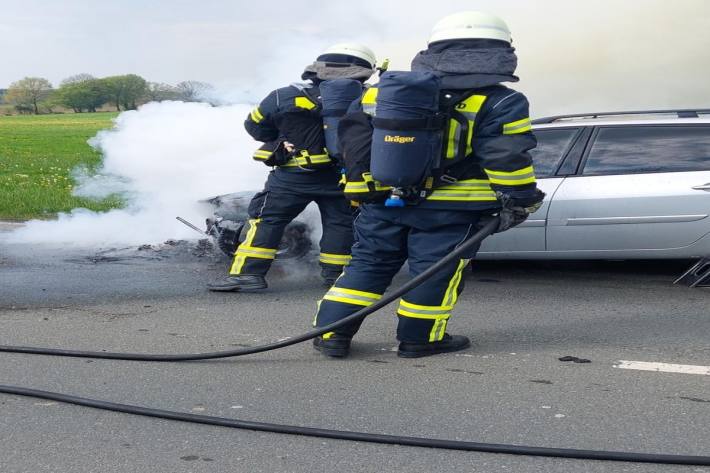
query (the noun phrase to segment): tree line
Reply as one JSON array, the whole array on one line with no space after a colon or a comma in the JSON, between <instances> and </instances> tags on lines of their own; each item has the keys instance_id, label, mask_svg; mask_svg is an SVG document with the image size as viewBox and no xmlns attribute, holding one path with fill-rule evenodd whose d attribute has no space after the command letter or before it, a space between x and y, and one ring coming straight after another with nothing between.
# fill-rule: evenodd
<instances>
[{"instance_id":1,"label":"tree line","mask_svg":"<svg viewBox=\"0 0 710 473\"><path fill-rule=\"evenodd\" d=\"M183 81L174 86L164 83L150 82L135 74L130 74L97 78L89 74L79 74L64 79L56 90L47 79L38 77L26 77L11 84L0 98L5 103L12 105L18 113L36 114L51 113L58 107L70 109L77 113L88 112L96 112L99 108L109 105L117 111L136 109L138 105L152 101L174 100L191 101L203 101L205 94L213 88L210 84L197 81Z\"/></svg>"}]
</instances>

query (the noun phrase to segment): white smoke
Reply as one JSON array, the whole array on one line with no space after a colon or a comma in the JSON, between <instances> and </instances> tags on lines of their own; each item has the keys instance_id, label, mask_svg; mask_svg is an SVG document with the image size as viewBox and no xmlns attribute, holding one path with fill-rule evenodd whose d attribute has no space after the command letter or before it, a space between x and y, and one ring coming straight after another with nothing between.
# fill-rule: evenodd
<instances>
[{"instance_id":1,"label":"white smoke","mask_svg":"<svg viewBox=\"0 0 710 473\"><path fill-rule=\"evenodd\" d=\"M135 52L154 47L161 55L174 54L167 63L143 59L137 61L145 67L180 64L181 71L204 74L204 79L222 81L231 76L234 82L220 85L210 96L210 102L222 104L256 102L272 89L298 79L299 71L330 43L352 40L364 42L374 48L380 58L391 57L393 69L407 69L414 54L424 47L433 23L444 15L463 10L478 9L501 15L511 27L520 61L521 82L513 86L529 96L533 117L553 113L707 106L709 61L703 60L710 45L710 35L698 33L710 29L710 3L706 0L624 0L600 0L588 4L558 0L527 2L520 0L442 0L425 8L411 8L412 2L364 0L355 5L332 2L308 9L285 8L292 3L278 0L268 4L232 4L222 12L225 21L185 21L168 30L155 28L157 43L130 49L130 64L136 64ZM26 228L12 233L10 239L20 242L62 242L98 245L154 243L170 238L190 238L198 235L173 219L177 214L199 223L210 211L196 203L201 198L227 192L261 189L267 168L249 159L256 145L245 133L241 124L251 105L232 105L215 108L200 104L164 103L146 105L137 111L121 114L114 130L99 135L94 142L104 152L104 164L99 176L79 178L78 194L100 196L119 191L129 203L125 209L99 214L80 209L60 216L57 222L30 222ZM218 11L189 9L189 19ZM175 38L187 38L187 43L174 44ZM66 63L66 55L54 54ZM121 30L121 42L127 38Z\"/></svg>"},{"instance_id":2,"label":"white smoke","mask_svg":"<svg viewBox=\"0 0 710 473\"><path fill-rule=\"evenodd\" d=\"M90 177L78 170L74 173L79 180L76 194L100 199L115 192L121 194L127 203L125 208L99 213L77 208L69 214L60 214L57 221L34 221L9 235L10 242L37 243L48 242L88 246L131 245L161 242L168 239L199 238L198 234L174 219L179 215L201 226L205 217L211 214L211 207L198 201L218 194L261 189L268 169L250 158L257 145L245 132L242 123L252 107L244 104L216 107L201 103L163 102L146 104L136 111L125 112L118 116L113 129L99 132L89 143L103 153L103 161L97 175Z\"/></svg>"}]
</instances>

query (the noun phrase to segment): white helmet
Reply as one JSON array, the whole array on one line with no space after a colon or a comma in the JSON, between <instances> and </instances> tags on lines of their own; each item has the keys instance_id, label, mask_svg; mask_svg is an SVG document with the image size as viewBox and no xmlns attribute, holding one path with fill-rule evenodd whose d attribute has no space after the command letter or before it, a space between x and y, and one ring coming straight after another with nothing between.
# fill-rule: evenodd
<instances>
[{"instance_id":1,"label":"white helmet","mask_svg":"<svg viewBox=\"0 0 710 473\"><path fill-rule=\"evenodd\" d=\"M376 62L376 57L374 52L368 47L362 44L356 43L338 43L327 48L322 54L340 54L352 56L362 59L368 63L374 69Z\"/></svg>"},{"instance_id":2,"label":"white helmet","mask_svg":"<svg viewBox=\"0 0 710 473\"><path fill-rule=\"evenodd\" d=\"M462 39L488 39L499 40L511 43L512 41L510 30L504 21L500 18L494 15L482 12L474 11L466 11L453 14L445 17L436 23L432 30L428 43L432 43L443 40Z\"/></svg>"}]
</instances>

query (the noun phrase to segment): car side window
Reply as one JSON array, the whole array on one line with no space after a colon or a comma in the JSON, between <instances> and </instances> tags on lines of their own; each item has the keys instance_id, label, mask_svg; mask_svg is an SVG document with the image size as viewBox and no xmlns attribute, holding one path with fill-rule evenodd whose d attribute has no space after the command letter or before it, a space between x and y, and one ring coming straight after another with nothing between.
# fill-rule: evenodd
<instances>
[{"instance_id":1,"label":"car side window","mask_svg":"<svg viewBox=\"0 0 710 473\"><path fill-rule=\"evenodd\" d=\"M578 132L578 128L568 128L564 129L549 129L535 130L534 134L538 142L537 147L530 151L533 161L534 170L537 177L548 177L553 174L560 160L570 147L574 138Z\"/></svg>"},{"instance_id":2,"label":"car side window","mask_svg":"<svg viewBox=\"0 0 710 473\"><path fill-rule=\"evenodd\" d=\"M586 160L583 175L602 175L691 171L710 170L710 126L699 126L677 125L657 126L625 126L600 128Z\"/></svg>"}]
</instances>

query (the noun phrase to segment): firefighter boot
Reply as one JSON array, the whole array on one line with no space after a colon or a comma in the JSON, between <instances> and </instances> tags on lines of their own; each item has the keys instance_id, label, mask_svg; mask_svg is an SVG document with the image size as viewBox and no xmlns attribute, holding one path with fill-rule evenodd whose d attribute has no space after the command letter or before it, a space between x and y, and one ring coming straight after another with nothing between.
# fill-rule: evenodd
<instances>
[{"instance_id":1,"label":"firefighter boot","mask_svg":"<svg viewBox=\"0 0 710 473\"><path fill-rule=\"evenodd\" d=\"M313 339L313 346L318 351L329 357L340 358L346 357L349 353L351 338L344 335L341 335L331 332Z\"/></svg>"},{"instance_id":2,"label":"firefighter boot","mask_svg":"<svg viewBox=\"0 0 710 473\"><path fill-rule=\"evenodd\" d=\"M398 351L398 356L406 358L418 358L437 354L458 351L470 347L470 340L465 336L445 334L442 341L417 343L409 342L401 342Z\"/></svg>"},{"instance_id":3,"label":"firefighter boot","mask_svg":"<svg viewBox=\"0 0 710 473\"><path fill-rule=\"evenodd\" d=\"M323 285L329 288L333 286L338 278L342 272L342 267L337 267L337 269L327 268L321 268L321 277L323 280Z\"/></svg>"},{"instance_id":4,"label":"firefighter boot","mask_svg":"<svg viewBox=\"0 0 710 473\"><path fill-rule=\"evenodd\" d=\"M267 288L267 284L264 276L251 274L241 274L228 276L221 280L211 283L207 285L208 290L218 292L243 291L263 289Z\"/></svg>"}]
</instances>

